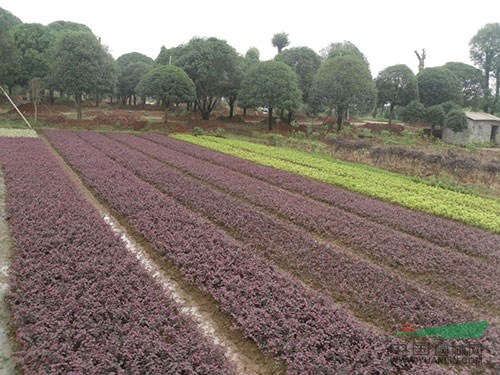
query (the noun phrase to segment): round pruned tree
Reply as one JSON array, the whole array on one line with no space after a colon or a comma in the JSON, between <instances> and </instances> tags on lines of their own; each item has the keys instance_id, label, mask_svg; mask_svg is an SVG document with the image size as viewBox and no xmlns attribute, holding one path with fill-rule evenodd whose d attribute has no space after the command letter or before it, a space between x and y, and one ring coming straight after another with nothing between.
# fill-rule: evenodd
<instances>
[{"instance_id":1,"label":"round pruned tree","mask_svg":"<svg viewBox=\"0 0 500 375\"><path fill-rule=\"evenodd\" d=\"M426 106L430 106L440 104L448 101L452 101L461 104L462 102L462 84L456 75L446 68L441 67L424 68L417 76L419 96L420 102Z\"/></svg>"},{"instance_id":2,"label":"round pruned tree","mask_svg":"<svg viewBox=\"0 0 500 375\"><path fill-rule=\"evenodd\" d=\"M110 72L110 56L93 34L86 32L70 32L61 35L55 50L55 58L53 76L57 86L62 88L66 92L74 94L77 105L77 118L82 119L82 102L84 94L92 94L100 91L110 77L107 72ZM103 69L107 73L103 77Z\"/></svg>"},{"instance_id":3,"label":"round pruned tree","mask_svg":"<svg viewBox=\"0 0 500 375\"><path fill-rule=\"evenodd\" d=\"M311 87L314 75L317 71L321 63L320 56L313 50L307 47L295 47L283 51L276 56L275 60L283 62L291 67L299 77L300 88L303 94L303 99L306 103L309 93Z\"/></svg>"},{"instance_id":4,"label":"round pruned tree","mask_svg":"<svg viewBox=\"0 0 500 375\"><path fill-rule=\"evenodd\" d=\"M250 47L247 51L244 58L252 60L260 61L260 51L255 47Z\"/></svg>"},{"instance_id":5,"label":"round pruned tree","mask_svg":"<svg viewBox=\"0 0 500 375\"><path fill-rule=\"evenodd\" d=\"M443 66L451 71L458 77L462 84L463 102L460 104L464 107L468 107L474 109L480 109L483 99L483 79L481 71L473 66L459 62L448 62Z\"/></svg>"},{"instance_id":6,"label":"round pruned tree","mask_svg":"<svg viewBox=\"0 0 500 375\"><path fill-rule=\"evenodd\" d=\"M249 71L243 80L239 94L242 101L248 107L268 106L268 122L269 130L273 129L273 110L276 108L282 108L291 111L295 110L300 106L302 94L299 87L299 83L297 75L289 66L282 62L278 61L266 61L258 64Z\"/></svg>"},{"instance_id":7,"label":"round pruned tree","mask_svg":"<svg viewBox=\"0 0 500 375\"><path fill-rule=\"evenodd\" d=\"M342 129L344 117L350 107L358 106L363 107L368 103L373 102L376 95L376 88L369 69L365 62L360 58L353 56L342 56L329 59L323 63L314 77L312 89L314 100L319 102L331 109L336 108L337 124L337 132Z\"/></svg>"},{"instance_id":8,"label":"round pruned tree","mask_svg":"<svg viewBox=\"0 0 500 375\"><path fill-rule=\"evenodd\" d=\"M121 68L118 78L118 91L121 98L123 104L126 104L127 100L129 100L129 104L133 104L136 105L136 97L137 95L136 88L138 84L147 72L153 68L153 64L149 64L145 62L141 61L136 61L128 64Z\"/></svg>"},{"instance_id":9,"label":"round pruned tree","mask_svg":"<svg viewBox=\"0 0 500 375\"><path fill-rule=\"evenodd\" d=\"M182 102L191 101L195 99L195 86L193 82L186 73L179 67L172 65L160 65L155 67L145 74L139 83L136 90L141 95L154 97L163 103L165 110L164 124L167 124L167 112L170 103L178 104Z\"/></svg>"},{"instance_id":10,"label":"round pruned tree","mask_svg":"<svg viewBox=\"0 0 500 375\"><path fill-rule=\"evenodd\" d=\"M288 33L282 32L274 34L272 40L272 45L278 49L278 53L279 53L286 47L290 44L289 37Z\"/></svg>"},{"instance_id":11,"label":"round pruned tree","mask_svg":"<svg viewBox=\"0 0 500 375\"><path fill-rule=\"evenodd\" d=\"M387 68L380 72L375 81L378 94L378 104L382 106L389 104L389 123L392 122L394 108L397 106L405 106L413 100L418 99L418 86L416 77L409 67L403 64L398 64Z\"/></svg>"},{"instance_id":12,"label":"round pruned tree","mask_svg":"<svg viewBox=\"0 0 500 375\"><path fill-rule=\"evenodd\" d=\"M332 43L327 47L321 51L322 57L329 59L344 56L353 56L358 58L365 62L368 67L369 63L365 56L356 45L349 41L345 41L341 42Z\"/></svg>"},{"instance_id":13,"label":"round pruned tree","mask_svg":"<svg viewBox=\"0 0 500 375\"><path fill-rule=\"evenodd\" d=\"M228 96L230 92L235 87L235 82L238 78L238 55L235 49L229 45L226 41L215 38L202 38L194 37L190 42L179 49L180 53L172 63L182 68L194 82L196 90L196 102L204 120L209 120L212 111L220 98Z\"/></svg>"}]
</instances>

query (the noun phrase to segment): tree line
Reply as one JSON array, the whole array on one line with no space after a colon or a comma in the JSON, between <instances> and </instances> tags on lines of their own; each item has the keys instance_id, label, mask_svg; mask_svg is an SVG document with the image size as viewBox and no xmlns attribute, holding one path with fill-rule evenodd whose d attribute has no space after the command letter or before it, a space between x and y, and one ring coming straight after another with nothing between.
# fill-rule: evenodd
<instances>
[{"instance_id":1,"label":"tree line","mask_svg":"<svg viewBox=\"0 0 500 375\"><path fill-rule=\"evenodd\" d=\"M396 114L405 121L426 121L433 125L442 125L450 113L463 109L482 110L493 113L500 111L499 95L500 85L500 23L485 24L470 41L470 56L476 67L458 62L450 62L441 67L424 68L422 63L416 76L407 65L398 64L388 67L372 78L368 60L354 44L348 41L330 44L318 54L309 47L288 47L290 43L287 33L274 34L270 42L277 48L277 55L271 61L260 61L259 49L250 47L245 55L241 55L225 41L215 38L193 38L188 42L172 48L162 47L156 60L137 52L126 53L115 60L87 26L71 22L57 21L45 26L38 24L25 24L8 12L0 8L0 83L11 91L15 86L29 90L34 98L42 88L49 93L48 100L54 101L54 92L72 95L77 106L77 117L81 118L84 98L99 103L106 94L128 105L146 104L147 98L153 98L165 108L165 123L169 106L185 103L189 110L199 111L203 119L208 119L221 97L227 101L231 117L237 104L246 113L246 108L267 107L270 130L276 115L289 124L299 110L313 114L326 113L336 117L338 131L342 128L344 119L350 114L382 113L392 120Z\"/></svg>"}]
</instances>

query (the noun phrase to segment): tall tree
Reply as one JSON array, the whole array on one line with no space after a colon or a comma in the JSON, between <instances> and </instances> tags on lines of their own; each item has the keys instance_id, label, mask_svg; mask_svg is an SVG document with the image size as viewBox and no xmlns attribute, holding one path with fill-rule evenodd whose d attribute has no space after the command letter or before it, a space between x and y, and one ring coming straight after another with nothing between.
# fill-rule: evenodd
<instances>
[{"instance_id":1,"label":"tall tree","mask_svg":"<svg viewBox=\"0 0 500 375\"><path fill-rule=\"evenodd\" d=\"M185 72L180 68L173 65L160 65L155 67L145 74L137 86L137 90L140 95L156 97L158 101L162 102L165 108L165 112L164 123L167 124L167 115L169 104L172 103L178 104L182 102L190 101L194 100L195 94L195 87L193 82Z\"/></svg>"},{"instance_id":2,"label":"tall tree","mask_svg":"<svg viewBox=\"0 0 500 375\"><path fill-rule=\"evenodd\" d=\"M235 49L229 45L226 41L215 38L200 38L194 37L187 45L183 46L181 54L174 63L185 71L195 84L196 90L196 102L204 120L208 120L212 111L217 103L219 98L226 96L233 86L232 79L236 73L238 55Z\"/></svg>"},{"instance_id":3,"label":"tall tree","mask_svg":"<svg viewBox=\"0 0 500 375\"><path fill-rule=\"evenodd\" d=\"M300 88L303 94L303 100L307 102L314 75L317 71L321 63L321 60L319 55L311 49L307 47L295 47L283 51L276 56L275 60L283 62L292 68L299 77Z\"/></svg>"},{"instance_id":4,"label":"tall tree","mask_svg":"<svg viewBox=\"0 0 500 375\"><path fill-rule=\"evenodd\" d=\"M77 105L77 118L82 119L82 102L84 94L94 93L102 83L102 79L101 70L106 68L108 56L105 50L95 36L87 32L69 32L61 36L56 47L55 55L54 76L57 80L58 85L65 91L74 94Z\"/></svg>"},{"instance_id":5,"label":"tall tree","mask_svg":"<svg viewBox=\"0 0 500 375\"><path fill-rule=\"evenodd\" d=\"M459 62L448 62L443 66L451 71L458 77L462 84L463 101L460 106L467 108L479 109L482 103L483 97L483 84L484 80L482 76L482 72L478 69L470 65Z\"/></svg>"},{"instance_id":6,"label":"tall tree","mask_svg":"<svg viewBox=\"0 0 500 375\"><path fill-rule=\"evenodd\" d=\"M290 44L289 37L288 33L282 32L276 34L275 33L271 41L273 46L277 48L278 50L278 54L285 48Z\"/></svg>"},{"instance_id":7,"label":"tall tree","mask_svg":"<svg viewBox=\"0 0 500 375\"><path fill-rule=\"evenodd\" d=\"M28 82L32 78L38 77L43 79L50 73L50 50L55 40L55 35L46 27L40 24L21 24L16 26L11 30L16 47L19 53L19 65L18 69L19 73L18 79L18 83L26 87Z\"/></svg>"},{"instance_id":8,"label":"tall tree","mask_svg":"<svg viewBox=\"0 0 500 375\"><path fill-rule=\"evenodd\" d=\"M119 94L122 99L122 103L125 105L128 99L130 104L133 102L135 106L136 102L136 97L137 93L136 88L138 84L148 71L149 71L155 66L149 64L142 61L136 61L138 62L133 62L127 65L123 68L120 71L118 79L118 90Z\"/></svg>"},{"instance_id":9,"label":"tall tree","mask_svg":"<svg viewBox=\"0 0 500 375\"><path fill-rule=\"evenodd\" d=\"M83 24L67 21L58 20L51 23L46 26L53 32L58 35L69 32L85 32L92 33L92 30L87 26Z\"/></svg>"},{"instance_id":10,"label":"tall tree","mask_svg":"<svg viewBox=\"0 0 500 375\"><path fill-rule=\"evenodd\" d=\"M107 48L103 47L104 54L101 63L101 65L97 79L97 83L94 90L91 92L94 96L96 106L98 106L103 97L103 95L108 93L113 94L115 90L117 85L118 73L118 66L116 62L109 52L108 52Z\"/></svg>"},{"instance_id":11,"label":"tall tree","mask_svg":"<svg viewBox=\"0 0 500 375\"><path fill-rule=\"evenodd\" d=\"M495 95L495 100L498 101L498 96L500 88L500 23L490 23L481 28L471 40L469 44L470 46L470 56L473 62L483 71L484 79L484 93L485 103L483 108L485 112L489 112L491 105L490 78L498 73L497 85Z\"/></svg>"},{"instance_id":12,"label":"tall tree","mask_svg":"<svg viewBox=\"0 0 500 375\"><path fill-rule=\"evenodd\" d=\"M405 106L413 100L418 99L418 86L416 77L409 67L403 64L398 64L387 68L380 72L375 81L378 94L378 104L383 106L388 103L390 107L389 118L389 123L392 123L393 111L396 106Z\"/></svg>"},{"instance_id":13,"label":"tall tree","mask_svg":"<svg viewBox=\"0 0 500 375\"><path fill-rule=\"evenodd\" d=\"M446 68L442 67L433 67L431 68L426 68L417 74L417 78L420 101L426 106L437 105L449 101L455 102L458 104L462 103L462 84L456 75Z\"/></svg>"},{"instance_id":14,"label":"tall tree","mask_svg":"<svg viewBox=\"0 0 500 375\"><path fill-rule=\"evenodd\" d=\"M331 109L336 107L337 123L337 132L342 129L344 117L350 107L359 106L363 107L368 103L373 102L376 95L376 88L369 69L365 62L358 57L346 55L339 57L328 59L323 63L314 77L312 89L312 94L313 100L317 100Z\"/></svg>"},{"instance_id":15,"label":"tall tree","mask_svg":"<svg viewBox=\"0 0 500 375\"><path fill-rule=\"evenodd\" d=\"M246 105L255 107L264 106L268 106L268 126L271 131L273 127L273 112L274 108L281 108L289 110L296 110L300 104L302 95L299 86L298 78L296 74L289 66L282 62L276 61L266 61L258 64L248 72L241 85L240 96Z\"/></svg>"}]
</instances>

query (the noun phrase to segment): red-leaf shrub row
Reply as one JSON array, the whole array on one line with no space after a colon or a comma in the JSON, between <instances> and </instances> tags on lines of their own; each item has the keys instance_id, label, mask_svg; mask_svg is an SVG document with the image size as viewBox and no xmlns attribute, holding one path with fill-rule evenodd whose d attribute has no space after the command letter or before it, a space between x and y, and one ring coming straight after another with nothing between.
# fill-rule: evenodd
<instances>
[{"instance_id":1,"label":"red-leaf shrub row","mask_svg":"<svg viewBox=\"0 0 500 375\"><path fill-rule=\"evenodd\" d=\"M249 250L258 250L279 265L290 269L304 280L311 281L322 290L331 291L364 318L386 326L391 332L408 322L424 327L428 327L489 319L474 312L471 308L458 304L452 299L417 287L412 283L364 260L346 253L337 247L319 243L307 233L294 227L239 200L217 190L169 166L116 142L101 134L84 132L77 135L149 183L153 184L185 205L198 211L250 245ZM115 134L110 136L131 144L148 154L152 154L173 164L182 164L188 171L197 169L202 161L182 155L183 160L163 147L131 135ZM492 353L498 349L498 331L492 328L482 344ZM223 171L219 176L227 179L228 183L239 184ZM216 174L215 168L207 173Z\"/></svg>"},{"instance_id":2,"label":"red-leaf shrub row","mask_svg":"<svg viewBox=\"0 0 500 375\"><path fill-rule=\"evenodd\" d=\"M466 297L497 309L500 305L500 285L495 281L500 279L500 267L496 264L492 264L428 242L416 237L403 233L337 208L297 195L234 171L158 146L131 136L121 135L112 135L120 139L124 139L136 147L219 187L232 194L240 196L260 206L270 209L297 224L304 226L309 230L354 248L379 262L383 262L395 268L433 281L434 286L454 292L458 290Z\"/></svg>"},{"instance_id":3,"label":"red-leaf shrub row","mask_svg":"<svg viewBox=\"0 0 500 375\"><path fill-rule=\"evenodd\" d=\"M130 224L156 247L159 253L177 264L185 277L213 296L219 303L221 308L235 319L237 326L263 349L276 355L286 363L289 373L301 374L314 373L361 373L393 372L397 370L390 362L389 344L396 340L373 332L355 320L342 308L333 304L319 294L305 288L299 283L279 272L265 261L246 250L237 242L229 238L213 224L185 208L107 157L101 152L69 132L46 132L48 137L72 166L79 171L89 185L116 210L129 220ZM411 373L445 372L445 370L432 366L431 368L410 369Z\"/></svg>"},{"instance_id":4,"label":"red-leaf shrub row","mask_svg":"<svg viewBox=\"0 0 500 375\"><path fill-rule=\"evenodd\" d=\"M355 214L394 228L423 238L440 245L453 248L470 255L476 255L493 259L497 262L500 258L500 236L450 220L430 215L374 199L327 184L312 180L290 173L257 164L164 136L156 134L146 134L141 136L180 152L205 160L268 182L279 187L306 195L313 198L330 204Z\"/></svg>"},{"instance_id":5,"label":"red-leaf shrub row","mask_svg":"<svg viewBox=\"0 0 500 375\"><path fill-rule=\"evenodd\" d=\"M9 305L11 310L12 324L19 350L16 354L21 370L27 374L157 374L180 373L228 374L234 372L225 359L222 352L211 344L201 335L192 321L181 315L174 303L157 284L143 271L134 257L128 251L66 174L62 166L39 139L0 139L0 162L4 167L8 196L7 200L13 239L13 259L10 271Z\"/></svg>"}]
</instances>

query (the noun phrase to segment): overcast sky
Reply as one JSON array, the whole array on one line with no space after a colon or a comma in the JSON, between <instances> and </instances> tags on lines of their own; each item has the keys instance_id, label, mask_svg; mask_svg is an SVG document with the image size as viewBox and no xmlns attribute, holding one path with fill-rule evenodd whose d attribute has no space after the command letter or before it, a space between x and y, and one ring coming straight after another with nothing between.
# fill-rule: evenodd
<instances>
[{"instance_id":1,"label":"overcast sky","mask_svg":"<svg viewBox=\"0 0 500 375\"><path fill-rule=\"evenodd\" d=\"M427 52L426 66L438 66L450 61L459 61L469 63L469 41L479 29L487 23L500 22L500 0L455 1L443 0L398 1L388 0L355 0L335 1L322 0L292 1L253 0L244 2L235 0L139 1L86 0L82 1L29 0L0 0L0 7L10 11L24 22L46 24L58 20L71 21L86 24L109 48L115 58L125 53L137 51L156 59L162 45L172 47L188 41L194 36L205 37L213 36L225 40L243 55L250 46L258 47L262 60L273 58L277 50L271 45L271 38L275 33L284 31L289 34L290 47L307 46L318 52L332 42L351 41L363 52L369 61L373 75L388 66L402 63L417 71L418 61L413 51L425 48Z\"/></svg>"}]
</instances>

